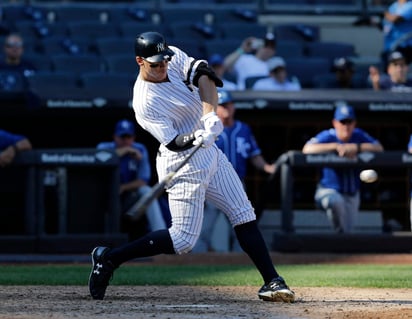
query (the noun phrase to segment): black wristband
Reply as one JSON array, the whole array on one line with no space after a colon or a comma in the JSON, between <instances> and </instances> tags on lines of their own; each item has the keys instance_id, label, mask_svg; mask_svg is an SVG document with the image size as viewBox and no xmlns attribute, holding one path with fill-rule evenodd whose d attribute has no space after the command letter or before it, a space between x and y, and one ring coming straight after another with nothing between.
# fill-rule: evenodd
<instances>
[{"instance_id":1,"label":"black wristband","mask_svg":"<svg viewBox=\"0 0 412 319\"><path fill-rule=\"evenodd\" d=\"M168 144L166 146L169 150L176 151L181 151L186 150L192 147L193 147L193 142L195 139L194 133L190 133L186 134L181 134L177 136Z\"/></svg>"}]
</instances>

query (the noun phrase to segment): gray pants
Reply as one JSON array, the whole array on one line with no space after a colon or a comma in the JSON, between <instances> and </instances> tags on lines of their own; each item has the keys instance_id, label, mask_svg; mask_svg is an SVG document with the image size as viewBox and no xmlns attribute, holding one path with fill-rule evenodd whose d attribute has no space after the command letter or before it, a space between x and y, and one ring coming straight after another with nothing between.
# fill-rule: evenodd
<instances>
[{"instance_id":1,"label":"gray pants","mask_svg":"<svg viewBox=\"0 0 412 319\"><path fill-rule=\"evenodd\" d=\"M353 195L342 194L333 189L318 186L315 195L315 201L318 206L326 212L327 216L335 230L340 233L350 233L354 231L357 216L359 211L360 201L359 191Z\"/></svg>"}]
</instances>

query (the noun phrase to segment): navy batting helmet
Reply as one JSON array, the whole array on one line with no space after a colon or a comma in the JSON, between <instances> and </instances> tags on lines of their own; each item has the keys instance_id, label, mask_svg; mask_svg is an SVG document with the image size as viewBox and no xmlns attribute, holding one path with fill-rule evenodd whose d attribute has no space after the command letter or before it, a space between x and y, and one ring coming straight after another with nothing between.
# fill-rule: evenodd
<instances>
[{"instance_id":1,"label":"navy batting helmet","mask_svg":"<svg viewBox=\"0 0 412 319\"><path fill-rule=\"evenodd\" d=\"M171 58L175 53L170 49L168 47L164 38L160 33L156 32L145 32L136 37L134 48L135 50L135 55L143 58L149 62L153 63L162 61Z\"/></svg>"},{"instance_id":2,"label":"navy batting helmet","mask_svg":"<svg viewBox=\"0 0 412 319\"><path fill-rule=\"evenodd\" d=\"M231 93L229 91L222 89L218 89L218 103L219 105L227 103L233 101Z\"/></svg>"}]
</instances>

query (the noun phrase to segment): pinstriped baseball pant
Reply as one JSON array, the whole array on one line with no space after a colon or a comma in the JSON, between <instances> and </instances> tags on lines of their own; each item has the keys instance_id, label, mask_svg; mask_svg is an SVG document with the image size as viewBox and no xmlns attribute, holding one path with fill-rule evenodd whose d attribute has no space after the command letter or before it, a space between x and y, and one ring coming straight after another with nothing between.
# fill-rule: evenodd
<instances>
[{"instance_id":1,"label":"pinstriped baseball pant","mask_svg":"<svg viewBox=\"0 0 412 319\"><path fill-rule=\"evenodd\" d=\"M205 198L226 214L230 223L234 226L246 223L256 219L254 210L244 190L242 183L232 165L224 154L217 146L214 145L208 148L200 148L189 161L174 177L167 189L172 220L172 225L169 231L177 254L187 253L192 250L201 232ZM160 180L177 165L191 150L178 153L164 150L157 157L157 169Z\"/></svg>"}]
</instances>

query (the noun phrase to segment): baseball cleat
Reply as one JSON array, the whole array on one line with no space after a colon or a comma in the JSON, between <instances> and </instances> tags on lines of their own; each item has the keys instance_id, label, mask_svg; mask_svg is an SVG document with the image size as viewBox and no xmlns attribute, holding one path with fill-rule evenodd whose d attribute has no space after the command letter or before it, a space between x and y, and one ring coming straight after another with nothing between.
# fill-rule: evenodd
<instances>
[{"instance_id":1,"label":"baseball cleat","mask_svg":"<svg viewBox=\"0 0 412 319\"><path fill-rule=\"evenodd\" d=\"M283 278L279 276L279 277L275 278L268 284L262 286L258 293L259 298L265 301L294 303L295 299L295 295L293 291L289 289L285 282Z\"/></svg>"},{"instance_id":2,"label":"baseball cleat","mask_svg":"<svg viewBox=\"0 0 412 319\"><path fill-rule=\"evenodd\" d=\"M107 247L95 247L91 254L92 258L92 269L89 278L89 290L91 295L93 299L102 300L104 297L106 289L113 275L115 268L111 262L105 259L105 255L110 249Z\"/></svg>"}]
</instances>

